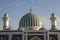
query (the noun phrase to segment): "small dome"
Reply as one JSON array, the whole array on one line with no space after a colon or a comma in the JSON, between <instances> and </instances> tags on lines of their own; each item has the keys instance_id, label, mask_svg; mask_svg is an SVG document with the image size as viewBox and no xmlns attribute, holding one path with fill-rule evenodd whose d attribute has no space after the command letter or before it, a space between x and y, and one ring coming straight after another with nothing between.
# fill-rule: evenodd
<instances>
[{"instance_id":1,"label":"small dome","mask_svg":"<svg viewBox=\"0 0 60 40\"><path fill-rule=\"evenodd\" d=\"M31 12L28 13L22 17L19 23L19 28L21 28L21 27L25 29L26 29L39 30L42 26L42 22L40 18L38 18L40 17L35 14Z\"/></svg>"}]
</instances>

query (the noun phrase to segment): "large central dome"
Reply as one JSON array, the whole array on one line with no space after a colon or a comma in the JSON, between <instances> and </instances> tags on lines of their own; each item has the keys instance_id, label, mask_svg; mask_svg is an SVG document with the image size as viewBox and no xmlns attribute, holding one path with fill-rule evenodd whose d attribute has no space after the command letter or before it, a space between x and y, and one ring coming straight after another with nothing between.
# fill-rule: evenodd
<instances>
[{"instance_id":1,"label":"large central dome","mask_svg":"<svg viewBox=\"0 0 60 40\"><path fill-rule=\"evenodd\" d=\"M26 29L24 30L28 29L35 30L39 30L42 26L42 22L40 18L38 17L40 16L38 16L30 11L30 12L23 16L20 21L19 24L19 28L23 29L21 30Z\"/></svg>"}]
</instances>

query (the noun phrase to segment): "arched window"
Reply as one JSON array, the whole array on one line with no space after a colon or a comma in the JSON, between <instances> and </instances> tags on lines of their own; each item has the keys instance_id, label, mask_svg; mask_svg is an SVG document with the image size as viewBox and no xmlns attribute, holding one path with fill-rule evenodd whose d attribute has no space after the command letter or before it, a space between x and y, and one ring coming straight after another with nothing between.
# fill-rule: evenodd
<instances>
[{"instance_id":1,"label":"arched window","mask_svg":"<svg viewBox=\"0 0 60 40\"><path fill-rule=\"evenodd\" d=\"M17 37L13 40L21 40L21 38L19 37Z\"/></svg>"},{"instance_id":2,"label":"arched window","mask_svg":"<svg viewBox=\"0 0 60 40\"><path fill-rule=\"evenodd\" d=\"M36 36L32 38L30 39L32 40L42 40L38 37Z\"/></svg>"},{"instance_id":3,"label":"arched window","mask_svg":"<svg viewBox=\"0 0 60 40\"><path fill-rule=\"evenodd\" d=\"M49 37L49 40L57 40L55 38Z\"/></svg>"},{"instance_id":4,"label":"arched window","mask_svg":"<svg viewBox=\"0 0 60 40\"><path fill-rule=\"evenodd\" d=\"M6 38L2 37L1 36L0 40L8 40Z\"/></svg>"}]
</instances>

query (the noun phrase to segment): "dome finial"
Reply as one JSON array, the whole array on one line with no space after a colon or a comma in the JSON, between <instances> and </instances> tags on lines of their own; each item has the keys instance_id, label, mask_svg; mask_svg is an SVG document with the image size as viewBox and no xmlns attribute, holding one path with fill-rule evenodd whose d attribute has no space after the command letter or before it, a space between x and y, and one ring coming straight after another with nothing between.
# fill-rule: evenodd
<instances>
[{"instance_id":1,"label":"dome finial","mask_svg":"<svg viewBox=\"0 0 60 40\"><path fill-rule=\"evenodd\" d=\"M32 12L32 8L30 8L30 12Z\"/></svg>"},{"instance_id":2,"label":"dome finial","mask_svg":"<svg viewBox=\"0 0 60 40\"><path fill-rule=\"evenodd\" d=\"M54 12L53 14L52 12L51 16L55 16Z\"/></svg>"},{"instance_id":3,"label":"dome finial","mask_svg":"<svg viewBox=\"0 0 60 40\"><path fill-rule=\"evenodd\" d=\"M7 16L8 18L8 14L7 10L4 14L4 16Z\"/></svg>"}]
</instances>

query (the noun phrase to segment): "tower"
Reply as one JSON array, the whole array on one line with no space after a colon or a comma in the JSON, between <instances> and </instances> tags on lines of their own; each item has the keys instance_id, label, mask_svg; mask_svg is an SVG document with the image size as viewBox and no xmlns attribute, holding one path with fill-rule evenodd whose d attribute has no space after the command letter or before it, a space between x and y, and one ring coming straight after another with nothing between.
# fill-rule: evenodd
<instances>
[{"instance_id":1,"label":"tower","mask_svg":"<svg viewBox=\"0 0 60 40\"><path fill-rule=\"evenodd\" d=\"M9 17L7 13L5 13L3 19L3 30L9 30Z\"/></svg>"},{"instance_id":2,"label":"tower","mask_svg":"<svg viewBox=\"0 0 60 40\"><path fill-rule=\"evenodd\" d=\"M50 18L51 22L51 29L54 29L52 30L56 29L57 24L56 21L57 18L55 17L54 13L52 13Z\"/></svg>"}]
</instances>

